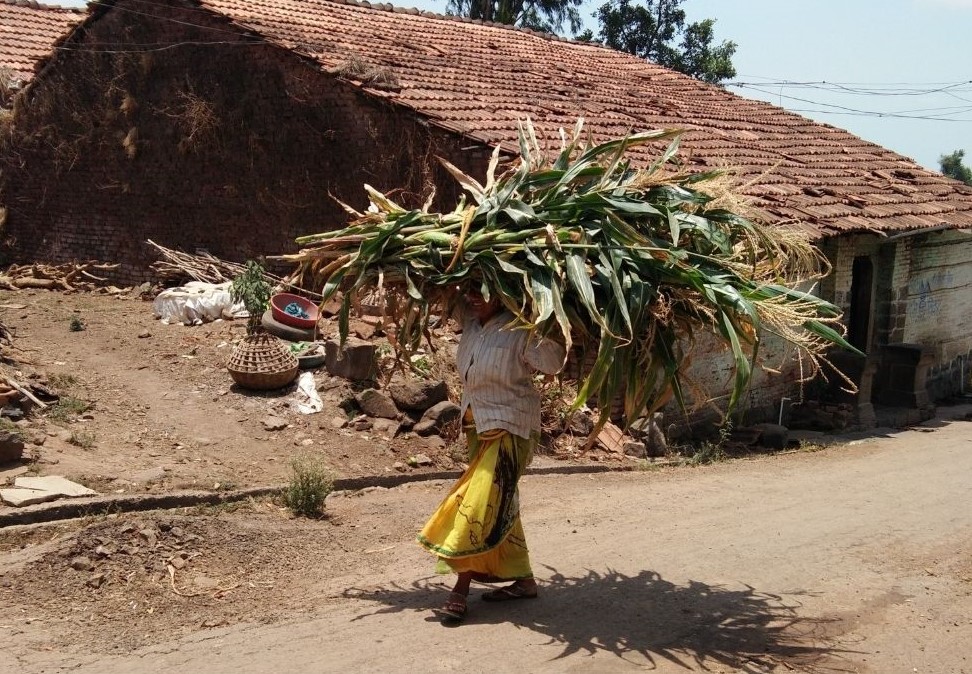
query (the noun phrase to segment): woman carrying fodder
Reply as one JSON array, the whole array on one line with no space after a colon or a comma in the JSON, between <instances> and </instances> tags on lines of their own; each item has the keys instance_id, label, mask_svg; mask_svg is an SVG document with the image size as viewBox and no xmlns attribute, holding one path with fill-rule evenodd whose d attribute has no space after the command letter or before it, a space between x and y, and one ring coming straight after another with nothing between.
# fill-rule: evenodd
<instances>
[{"instance_id":1,"label":"woman carrying fodder","mask_svg":"<svg viewBox=\"0 0 972 674\"><path fill-rule=\"evenodd\" d=\"M287 259L300 263L294 282L322 286L325 300L341 289L345 291L339 316L342 340L347 334L350 307L358 293L395 288L389 308L396 326L394 345L405 362L425 334L433 305L455 303L460 291L473 315L465 325L459 347L459 373L464 385L463 412L470 450L469 465L418 536L420 543L439 557L439 570L456 572L457 581L440 613L447 622L463 620L470 581L512 583L483 595L485 600L504 601L538 596L519 515L517 482L540 433L540 399L533 387L532 372L556 372L574 339L597 346L593 367L581 377L574 405L581 406L591 395L608 402L620 394L629 421L662 405L673 395L682 402L682 378L692 334L701 330L716 332L734 355L735 377L729 407L735 406L757 360L760 330L775 332L807 354L815 367L827 346L848 344L830 325L839 316L835 306L787 286L820 275L823 259L804 241L755 224L723 206L703 187L719 174L663 174L677 147L678 131L652 131L584 148L580 121L552 163L543 156L529 122L520 129L520 162L497 179L498 147L482 185L444 161L475 203L462 202L449 214L404 209L366 185L372 206L344 229L297 240L305 249ZM630 147L671 138L668 150L647 169L632 169L624 154ZM606 420L611 405L604 405L592 437Z\"/></svg>"}]
</instances>

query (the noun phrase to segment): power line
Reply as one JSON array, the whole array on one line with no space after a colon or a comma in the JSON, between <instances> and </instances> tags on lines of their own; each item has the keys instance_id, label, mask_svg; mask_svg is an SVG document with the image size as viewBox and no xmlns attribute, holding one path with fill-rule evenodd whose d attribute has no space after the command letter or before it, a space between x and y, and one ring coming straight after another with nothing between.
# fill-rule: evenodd
<instances>
[{"instance_id":1,"label":"power line","mask_svg":"<svg viewBox=\"0 0 972 674\"><path fill-rule=\"evenodd\" d=\"M736 86L741 89L751 90L778 99L819 106L814 109L807 109L787 108L795 112L801 112L837 114L883 118L897 118L921 120L952 122L972 122L972 118L964 119L958 119L937 115L922 115L913 113L923 111L896 111L892 112L862 109L795 96L785 95L780 92L767 90L758 86L742 84L730 84L727 86ZM939 108L943 109L949 109L962 108L957 112L949 112L948 115L962 114L966 112L972 112L972 106L955 106L955 108Z\"/></svg>"},{"instance_id":2,"label":"power line","mask_svg":"<svg viewBox=\"0 0 972 674\"><path fill-rule=\"evenodd\" d=\"M738 79L728 83L727 86L778 86L799 88L836 90L854 94L875 95L911 95L920 96L937 93L942 93L962 87L969 87L960 91L972 91L972 80L964 80L948 82L837 82L830 80L797 80L775 77L761 77L757 75L746 75L746 79L761 80L757 83Z\"/></svg>"}]
</instances>

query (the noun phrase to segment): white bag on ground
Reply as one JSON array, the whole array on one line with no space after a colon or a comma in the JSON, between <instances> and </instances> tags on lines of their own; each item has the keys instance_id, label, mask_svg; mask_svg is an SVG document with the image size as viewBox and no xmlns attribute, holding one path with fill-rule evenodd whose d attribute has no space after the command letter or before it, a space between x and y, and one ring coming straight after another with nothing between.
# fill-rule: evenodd
<instances>
[{"instance_id":1,"label":"white bag on ground","mask_svg":"<svg viewBox=\"0 0 972 674\"><path fill-rule=\"evenodd\" d=\"M298 384L292 403L292 407L298 412L305 415L317 413L323 411L323 402L318 393L316 387L316 381L313 372L308 371L300 374L298 380Z\"/></svg>"},{"instance_id":2,"label":"white bag on ground","mask_svg":"<svg viewBox=\"0 0 972 674\"><path fill-rule=\"evenodd\" d=\"M153 313L165 324L180 322L186 325L197 325L222 318L225 312L235 317L246 315L241 304L233 305L230 293L231 282L216 284L194 281L179 287L163 290L153 301Z\"/></svg>"}]
</instances>

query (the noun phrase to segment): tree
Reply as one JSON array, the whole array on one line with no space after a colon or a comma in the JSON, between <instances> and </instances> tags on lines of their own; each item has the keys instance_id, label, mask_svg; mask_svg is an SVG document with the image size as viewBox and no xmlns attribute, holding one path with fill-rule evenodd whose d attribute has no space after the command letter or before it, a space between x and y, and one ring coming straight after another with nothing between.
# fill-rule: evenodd
<instances>
[{"instance_id":1,"label":"tree","mask_svg":"<svg viewBox=\"0 0 972 674\"><path fill-rule=\"evenodd\" d=\"M560 31L566 22L572 32L577 32L581 25L578 8L584 0L448 0L446 8L447 14L517 26L552 33Z\"/></svg>"},{"instance_id":2,"label":"tree","mask_svg":"<svg viewBox=\"0 0 972 674\"><path fill-rule=\"evenodd\" d=\"M949 155L944 155L940 157L939 161L942 173L947 176L963 182L964 184L972 186L972 169L963 164L964 150L957 150Z\"/></svg>"},{"instance_id":3,"label":"tree","mask_svg":"<svg viewBox=\"0 0 972 674\"><path fill-rule=\"evenodd\" d=\"M738 46L730 40L714 45L714 18L687 24L685 13L680 7L684 0L644 0L644 4L635 4L630 0L610 0L599 8L595 14L600 24L598 37L605 45L648 60L712 84L717 84L734 77L736 73L731 60ZM589 40L594 37L590 30L576 37Z\"/></svg>"}]
</instances>

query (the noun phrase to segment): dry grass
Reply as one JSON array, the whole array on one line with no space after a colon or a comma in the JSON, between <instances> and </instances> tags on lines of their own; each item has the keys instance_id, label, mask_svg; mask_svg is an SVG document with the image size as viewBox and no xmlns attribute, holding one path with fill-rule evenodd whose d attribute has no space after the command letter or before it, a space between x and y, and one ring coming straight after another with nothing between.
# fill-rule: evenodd
<instances>
[{"instance_id":1,"label":"dry grass","mask_svg":"<svg viewBox=\"0 0 972 674\"><path fill-rule=\"evenodd\" d=\"M13 123L13 112L12 110L15 91L13 84L13 71L5 67L0 67L0 138L7 136L11 131Z\"/></svg>"},{"instance_id":2,"label":"dry grass","mask_svg":"<svg viewBox=\"0 0 972 674\"><path fill-rule=\"evenodd\" d=\"M16 90L14 86L14 75L11 68L0 66L0 108L8 109L12 107L14 94Z\"/></svg>"},{"instance_id":3,"label":"dry grass","mask_svg":"<svg viewBox=\"0 0 972 674\"><path fill-rule=\"evenodd\" d=\"M206 139L211 137L219 126L219 119L211 103L191 92L183 92L180 96L180 105L178 117L181 125L186 134L179 146L184 149L193 149Z\"/></svg>"},{"instance_id":4,"label":"dry grass","mask_svg":"<svg viewBox=\"0 0 972 674\"><path fill-rule=\"evenodd\" d=\"M374 65L359 55L352 53L346 61L330 71L334 75L350 79L356 79L368 85L378 89L396 89L400 87L398 79L390 69Z\"/></svg>"},{"instance_id":5,"label":"dry grass","mask_svg":"<svg viewBox=\"0 0 972 674\"><path fill-rule=\"evenodd\" d=\"M138 129L136 127L132 127L122 141L122 147L124 148L125 152L129 159L134 159L137 155L138 150L137 149Z\"/></svg>"}]
</instances>

